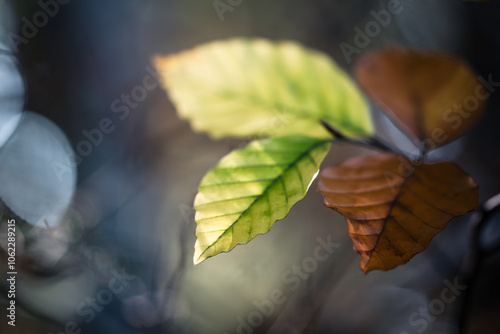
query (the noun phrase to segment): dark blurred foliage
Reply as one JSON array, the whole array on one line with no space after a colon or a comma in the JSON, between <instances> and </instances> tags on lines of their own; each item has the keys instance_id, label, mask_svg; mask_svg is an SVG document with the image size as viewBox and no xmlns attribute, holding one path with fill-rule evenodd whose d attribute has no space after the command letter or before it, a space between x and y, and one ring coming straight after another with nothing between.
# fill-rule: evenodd
<instances>
[{"instance_id":1,"label":"dark blurred foliage","mask_svg":"<svg viewBox=\"0 0 500 334\"><path fill-rule=\"evenodd\" d=\"M431 244L426 251L392 272L373 272L366 276L358 268L358 259L347 236L346 222L322 205L322 197L313 190L282 222L278 222L270 233L194 268L191 261L195 227L191 207L197 184L205 172L226 153L242 144L236 140L211 141L207 136L193 133L186 122L179 120L165 93L159 88L147 91L147 96L121 121L111 104L144 83L153 55L178 52L212 40L239 36L294 40L327 53L349 72L350 66L338 45L342 42L353 44L354 28L372 20L370 11L386 8L388 1L319 0L315 2L244 0L220 20L212 1L176 0L70 0L25 44L20 45L17 55L26 83L25 108L51 119L67 137L74 151L85 137L83 130L98 129L103 117L112 120L114 127L78 166L77 187L64 232L34 230L34 238L48 240L36 246L18 279L18 316L16 329L6 325L2 315L1 333L60 333L73 320L87 333L237 333L238 317L245 319L256 309L252 302L266 300L274 287L287 291L281 275L310 255L317 243L316 238L329 236L342 246L288 298L254 333L416 333L420 327L411 324L408 317L442 294L445 280L454 281L466 249L468 215L454 220ZM467 60L480 75L500 81L500 36L498 32L499 3L402 0L403 9L363 51L395 44L448 51ZM437 156L453 158L479 182L481 202L498 192L500 187L499 92L493 92L484 118L465 138L438 151ZM500 321L499 255L487 260L475 285L468 288L473 297L467 323L471 333L499 333ZM91 319L78 313L78 307L89 298L95 298L122 269L135 278ZM456 333L461 297L427 325L425 333ZM22 17L30 18L41 9L37 1L8 1L18 34L22 30ZM335 146L325 165L363 152L359 148ZM381 136L395 140L398 135L375 110ZM493 217L485 234L492 239L500 232L498 217ZM62 251L53 255L59 240Z\"/></svg>"}]
</instances>

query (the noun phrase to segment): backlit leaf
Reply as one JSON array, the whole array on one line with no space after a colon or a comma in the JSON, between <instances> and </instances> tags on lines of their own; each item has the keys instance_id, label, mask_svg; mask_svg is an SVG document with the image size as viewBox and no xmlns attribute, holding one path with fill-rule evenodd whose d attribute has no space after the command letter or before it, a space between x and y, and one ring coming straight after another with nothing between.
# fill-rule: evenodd
<instances>
[{"instance_id":1,"label":"backlit leaf","mask_svg":"<svg viewBox=\"0 0 500 334\"><path fill-rule=\"evenodd\" d=\"M196 232L197 240L195 245L194 264L198 263L221 252L228 252L237 245L246 243L258 235L268 232L276 220L283 219L295 203L303 198L329 148L329 142L308 137L296 136L287 136L254 141L244 148L232 152L223 158L216 167L208 172L201 182L194 204L196 211L195 220L197 224Z\"/></svg>"},{"instance_id":2,"label":"backlit leaf","mask_svg":"<svg viewBox=\"0 0 500 334\"><path fill-rule=\"evenodd\" d=\"M347 219L350 235L355 249L361 257L361 269L366 273L374 269L388 270L405 263L416 254L426 249L432 238L443 229L452 218L466 213L478 207L478 187L474 180L454 163L444 162L433 164L412 164L407 158L394 154L379 154L351 159L337 166L324 169L321 173L318 189L324 196L325 205L340 213Z\"/></svg>"},{"instance_id":3,"label":"backlit leaf","mask_svg":"<svg viewBox=\"0 0 500 334\"><path fill-rule=\"evenodd\" d=\"M361 85L403 131L413 139L426 140L430 149L446 144L458 138L471 128L481 116L484 108L485 100L490 94L477 78L475 73L463 62L448 55L437 52L421 52L400 48L391 48L386 50L368 53L356 64L355 75Z\"/></svg>"},{"instance_id":4,"label":"backlit leaf","mask_svg":"<svg viewBox=\"0 0 500 334\"><path fill-rule=\"evenodd\" d=\"M164 84L180 116L189 120L195 130L208 133L217 138L230 136L246 137L299 134L327 139L330 135L320 124L318 120L322 119L347 135L360 137L370 135L373 130L371 118L367 106L358 89L348 76L324 54L307 49L294 42L275 43L262 39L236 39L209 43L179 54L157 58L155 62L158 70L164 80Z\"/></svg>"}]
</instances>

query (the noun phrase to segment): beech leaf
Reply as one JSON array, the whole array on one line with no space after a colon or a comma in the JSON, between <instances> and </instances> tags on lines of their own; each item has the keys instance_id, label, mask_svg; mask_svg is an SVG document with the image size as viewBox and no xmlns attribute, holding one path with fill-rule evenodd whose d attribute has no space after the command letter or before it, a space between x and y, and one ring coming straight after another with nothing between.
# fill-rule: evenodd
<instances>
[{"instance_id":1,"label":"beech leaf","mask_svg":"<svg viewBox=\"0 0 500 334\"><path fill-rule=\"evenodd\" d=\"M287 136L254 141L244 148L233 151L223 158L216 167L208 172L202 180L194 204L196 211L195 220L197 224L194 260L195 264L219 253L229 251L239 244L244 244L260 234L267 233L276 220L283 219L295 203L304 197L310 184L318 172L319 167L329 148L329 142L309 137L295 136Z\"/></svg>"},{"instance_id":2,"label":"beech leaf","mask_svg":"<svg viewBox=\"0 0 500 334\"><path fill-rule=\"evenodd\" d=\"M458 138L471 128L482 115L486 99L490 94L478 79L476 74L462 61L440 52L421 52L400 48L390 48L382 51L371 52L361 58L355 67L354 73L360 84L374 100L403 131L412 139L416 139L427 142L427 146L431 149L444 145Z\"/></svg>"},{"instance_id":3,"label":"beech leaf","mask_svg":"<svg viewBox=\"0 0 500 334\"><path fill-rule=\"evenodd\" d=\"M303 47L295 42L273 42L262 39L232 39L232 40L212 42L178 54L155 58L155 64L164 81L164 85L180 116L189 120L195 130L207 133L216 138L227 137L255 137L292 135L297 134L322 138L330 138L329 134L320 123L320 119L333 125L347 136L364 137L373 134L373 127L368 107L361 93L351 78L326 55Z\"/></svg>"},{"instance_id":4,"label":"beech leaf","mask_svg":"<svg viewBox=\"0 0 500 334\"><path fill-rule=\"evenodd\" d=\"M478 207L478 186L472 178L452 162L442 162L434 164L412 163L404 156L386 153L354 158L334 167L325 168L320 174L318 189L324 196L325 205L342 214L348 222L349 234L356 250L361 258L361 269L366 273L375 269L389 270L405 263L416 254L425 250L433 237L442 230L452 218L466 213Z\"/></svg>"}]
</instances>

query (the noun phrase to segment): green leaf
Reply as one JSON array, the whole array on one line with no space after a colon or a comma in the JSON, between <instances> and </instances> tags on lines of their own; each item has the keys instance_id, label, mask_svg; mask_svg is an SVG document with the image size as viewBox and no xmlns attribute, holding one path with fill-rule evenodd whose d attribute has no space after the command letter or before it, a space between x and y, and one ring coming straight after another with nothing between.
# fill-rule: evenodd
<instances>
[{"instance_id":1,"label":"green leaf","mask_svg":"<svg viewBox=\"0 0 500 334\"><path fill-rule=\"evenodd\" d=\"M320 118L349 136L362 137L372 134L373 128L369 110L360 92L349 76L326 55L303 47L296 43L290 42L275 43L262 39L234 39L226 41L216 41L176 55L157 58L155 62L165 86L181 117L190 120L195 130L207 133L216 138L231 136L243 137L299 134L327 139L330 135L319 123Z\"/></svg>"},{"instance_id":2,"label":"green leaf","mask_svg":"<svg viewBox=\"0 0 500 334\"><path fill-rule=\"evenodd\" d=\"M231 152L222 159L217 166L206 174L201 183L194 204L196 211L195 220L197 224L194 263L199 263L209 257L222 252L228 252L237 245L246 243L258 235L268 232L276 220L283 219L295 203L304 197L329 148L329 141L300 136L287 136L254 141L244 148Z\"/></svg>"}]
</instances>

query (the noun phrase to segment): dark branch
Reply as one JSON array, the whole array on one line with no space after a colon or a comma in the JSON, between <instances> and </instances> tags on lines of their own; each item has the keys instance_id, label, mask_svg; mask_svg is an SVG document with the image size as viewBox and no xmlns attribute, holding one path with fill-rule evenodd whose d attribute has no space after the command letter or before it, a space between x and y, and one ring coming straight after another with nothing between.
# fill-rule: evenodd
<instances>
[{"instance_id":1,"label":"dark branch","mask_svg":"<svg viewBox=\"0 0 500 334\"><path fill-rule=\"evenodd\" d=\"M340 132L340 131L336 129L328 123L323 120L320 120L321 124L331 133L334 138L339 139L347 139L347 137Z\"/></svg>"},{"instance_id":2,"label":"dark branch","mask_svg":"<svg viewBox=\"0 0 500 334\"><path fill-rule=\"evenodd\" d=\"M460 273L460 280L468 287L464 294L459 315L459 327L460 333L465 333L467 316L470 311L473 288L477 282L482 264L489 255L500 248L496 245L488 249L481 248L481 235L490 217L495 213L500 210L500 194L497 194L486 201L472 216L469 223L469 236L467 253L463 261Z\"/></svg>"}]
</instances>

